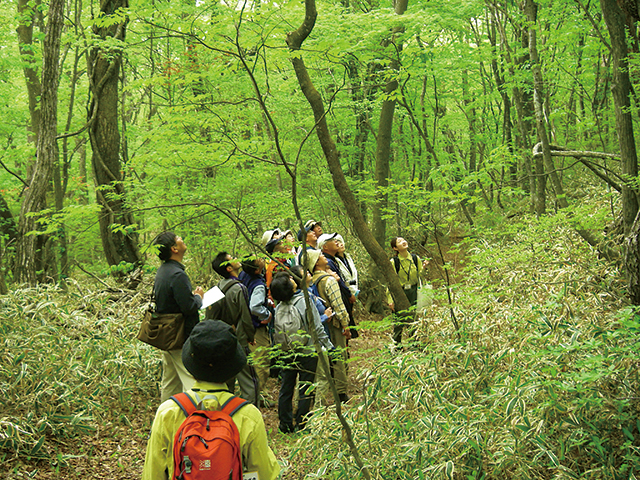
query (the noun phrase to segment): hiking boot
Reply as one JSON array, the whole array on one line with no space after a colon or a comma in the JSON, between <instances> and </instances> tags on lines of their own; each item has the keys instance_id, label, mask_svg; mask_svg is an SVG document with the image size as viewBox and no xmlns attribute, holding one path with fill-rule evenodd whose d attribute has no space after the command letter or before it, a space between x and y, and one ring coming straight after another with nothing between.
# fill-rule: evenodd
<instances>
[{"instance_id":1,"label":"hiking boot","mask_svg":"<svg viewBox=\"0 0 640 480\"><path fill-rule=\"evenodd\" d=\"M295 433L295 428L293 425L280 423L278 428L281 433L288 434Z\"/></svg>"}]
</instances>

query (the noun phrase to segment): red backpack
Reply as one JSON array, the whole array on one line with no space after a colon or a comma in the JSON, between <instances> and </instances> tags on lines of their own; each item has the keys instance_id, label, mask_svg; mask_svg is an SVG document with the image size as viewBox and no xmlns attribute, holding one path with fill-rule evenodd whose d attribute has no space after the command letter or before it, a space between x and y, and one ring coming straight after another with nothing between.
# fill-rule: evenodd
<instances>
[{"instance_id":1,"label":"red backpack","mask_svg":"<svg viewBox=\"0 0 640 480\"><path fill-rule=\"evenodd\" d=\"M174 466L173 480L242 480L242 463L239 433L237 427L231 417L249 401L233 396L224 404L220 410L214 411L201 410L193 399L184 392L171 397L180 407L187 418L181 425L174 438L173 448Z\"/></svg>"}]
</instances>

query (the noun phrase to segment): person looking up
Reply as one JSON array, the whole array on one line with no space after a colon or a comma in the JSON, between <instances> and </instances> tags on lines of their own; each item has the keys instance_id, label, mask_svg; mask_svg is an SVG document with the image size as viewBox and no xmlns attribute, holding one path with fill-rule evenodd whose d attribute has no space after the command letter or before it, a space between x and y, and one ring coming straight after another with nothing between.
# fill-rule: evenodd
<instances>
[{"instance_id":1,"label":"person looking up","mask_svg":"<svg viewBox=\"0 0 640 480\"><path fill-rule=\"evenodd\" d=\"M317 249L317 242L318 238L315 232L311 228L313 224L309 223L314 221L310 221L306 223L304 229L299 230L298 235L298 239L300 242L304 242L304 245L301 247L297 257L297 263L301 265L303 264L304 250L310 250Z\"/></svg>"},{"instance_id":2,"label":"person looking up","mask_svg":"<svg viewBox=\"0 0 640 480\"><path fill-rule=\"evenodd\" d=\"M264 393L269 376L269 349L271 342L268 329L273 318L274 306L267 294L266 282L262 273L266 263L263 258L247 257L242 262L242 271L239 275L239 279L247 289L252 323L255 329L255 348L252 348L254 358L253 362L259 385L259 390ZM260 396L262 404L268 403Z\"/></svg>"},{"instance_id":3,"label":"person looking up","mask_svg":"<svg viewBox=\"0 0 640 480\"><path fill-rule=\"evenodd\" d=\"M212 262L212 269L222 277L218 285L225 297L207 308L205 312L205 318L223 321L234 328L239 342L247 355L250 353L249 345L255 345L255 328L252 321L249 306L249 296L246 288L238 278L241 268L241 263L226 252L222 251L218 253ZM236 378L231 379L228 385L232 393L237 378L242 398L243 398L258 406L258 400L259 382L253 367L248 364L238 373Z\"/></svg>"},{"instance_id":4,"label":"person looking up","mask_svg":"<svg viewBox=\"0 0 640 480\"><path fill-rule=\"evenodd\" d=\"M161 314L180 313L184 316L184 335L186 339L199 321L199 310L202 305L202 298L205 292L199 285L194 291L182 262L187 251L187 247L183 239L172 232L167 231L158 235L153 242L158 248L158 256L162 263L156 274L153 290L156 312ZM172 396L189 388L193 385L194 379L184 367L181 357L181 349L169 351L162 351L162 358L161 401L165 401Z\"/></svg>"},{"instance_id":5,"label":"person looking up","mask_svg":"<svg viewBox=\"0 0 640 480\"><path fill-rule=\"evenodd\" d=\"M349 323L351 327L356 327L353 310L356 299L354 293L350 290L339 266L340 262L336 257L339 251L339 244L337 240L338 234L335 233L321 235L318 240L317 245L327 260L328 269L335 274L338 281L343 302L349 316ZM352 328L351 333L351 338L355 338L359 337L357 329Z\"/></svg>"},{"instance_id":6,"label":"person looking up","mask_svg":"<svg viewBox=\"0 0 640 480\"><path fill-rule=\"evenodd\" d=\"M303 292L299 289L295 280L288 272L278 272L274 278L271 289L274 299L279 302L276 308L276 318L288 309L300 319L305 334L302 342L293 346L291 350L282 353L281 358L283 365L281 372L282 383L280 389L278 405L279 430L284 433L292 433L297 430L304 429L313 396L310 393L310 388L314 381L318 359L311 333L314 329L320 346L326 350L332 350L333 346L322 326L318 312L313 304L308 316ZM298 405L294 425L293 405L294 389L299 379L299 394Z\"/></svg>"},{"instance_id":7,"label":"person looking up","mask_svg":"<svg viewBox=\"0 0 640 480\"><path fill-rule=\"evenodd\" d=\"M306 269L313 273L312 281L317 287L319 295L331 309L334 314L331 318L329 325L331 343L340 350L334 365L334 376L340 401L345 402L349 399L347 392L348 382L346 366L347 354L347 342L351 337L349 326L349 316L344 305L337 280L331 275L326 272L328 264L326 257L318 250L310 250L307 254Z\"/></svg>"},{"instance_id":8,"label":"person looking up","mask_svg":"<svg viewBox=\"0 0 640 480\"><path fill-rule=\"evenodd\" d=\"M351 291L351 292L355 298L359 294L358 279L358 273L352 257L346 250L345 243L341 235L337 234L335 240L337 247L337 251L335 258L339 260L338 264L340 272L340 276L344 279L345 283Z\"/></svg>"},{"instance_id":9,"label":"person looking up","mask_svg":"<svg viewBox=\"0 0 640 480\"><path fill-rule=\"evenodd\" d=\"M417 305L418 288L420 283L420 276L423 270L427 268L428 262L426 258L421 264L419 256L409 253L409 246L407 240L401 237L395 237L389 242L396 255L390 259L402 285L411 306ZM401 343L404 325L404 321L398 321L394 327L393 339L396 344ZM395 312L395 305L392 296L387 288L387 302L392 312Z\"/></svg>"}]
</instances>

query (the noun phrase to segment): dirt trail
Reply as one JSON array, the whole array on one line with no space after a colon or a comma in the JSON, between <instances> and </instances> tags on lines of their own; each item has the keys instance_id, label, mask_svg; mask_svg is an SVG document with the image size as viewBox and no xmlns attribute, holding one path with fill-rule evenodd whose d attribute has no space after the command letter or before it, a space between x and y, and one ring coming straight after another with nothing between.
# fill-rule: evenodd
<instances>
[{"instance_id":1,"label":"dirt trail","mask_svg":"<svg viewBox=\"0 0 640 480\"><path fill-rule=\"evenodd\" d=\"M85 480L101 479L120 480L140 478L142 470L148 434L157 404L132 404L130 411L122 412L119 425L106 425L91 435L73 438L62 438L50 437L46 439L48 458L24 460L8 457L3 458L0 467L0 476L3 480L26 479L37 479L42 480L79 478ZM362 383L358 376L358 372L374 363L381 348L389 342L389 335L364 329L360 333L360 337L350 342L350 357L354 360L349 369L350 384L349 391L351 405L357 405L361 396ZM264 409L263 413L270 443L279 458L287 458L296 441L295 436L281 434L278 430L277 405L270 408ZM270 379L267 386L268 398L277 404L279 384L276 379ZM283 479L300 478L304 474L300 471L293 471L288 474L283 475ZM358 315L359 320L379 321L381 316ZM305 468L299 465L301 471Z\"/></svg>"}]
</instances>

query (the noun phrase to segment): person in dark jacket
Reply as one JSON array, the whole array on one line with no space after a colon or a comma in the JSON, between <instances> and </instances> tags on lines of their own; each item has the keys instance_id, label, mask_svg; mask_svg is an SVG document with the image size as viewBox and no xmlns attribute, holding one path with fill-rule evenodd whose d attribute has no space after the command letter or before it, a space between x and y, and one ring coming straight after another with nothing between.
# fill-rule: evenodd
<instances>
[{"instance_id":1,"label":"person in dark jacket","mask_svg":"<svg viewBox=\"0 0 640 480\"><path fill-rule=\"evenodd\" d=\"M247 289L240 281L238 277L241 270L241 263L225 251L218 253L212 262L212 269L221 276L222 280L218 283L218 287L224 293L225 297L207 308L204 318L224 321L233 327L239 343L245 351L246 356L250 354L250 345L255 347L255 328L252 321L249 306L249 298ZM233 393L237 379L241 394L241 397L258 406L259 382L254 367L248 364L236 376L227 383Z\"/></svg>"},{"instance_id":2,"label":"person in dark jacket","mask_svg":"<svg viewBox=\"0 0 640 480\"><path fill-rule=\"evenodd\" d=\"M242 272L237 276L247 289L252 323L255 329L255 347L252 348L254 369L258 378L261 395L260 400L265 405L271 404L263 398L269 376L269 348L271 344L269 332L269 325L273 318L274 305L268 297L265 279L262 274L265 264L264 259L250 256L242 260Z\"/></svg>"},{"instance_id":3,"label":"person in dark jacket","mask_svg":"<svg viewBox=\"0 0 640 480\"><path fill-rule=\"evenodd\" d=\"M170 313L182 313L184 320L184 331L186 339L199 321L199 310L202 305L203 289L199 286L194 290L182 264L187 248L182 238L171 232L164 232L156 237L154 243L158 248L158 256L163 263L157 271L153 291L156 311L161 314ZM181 355L181 349L162 353L162 366L161 397L162 403L174 395L192 387L195 381L191 375L184 367Z\"/></svg>"}]
</instances>

